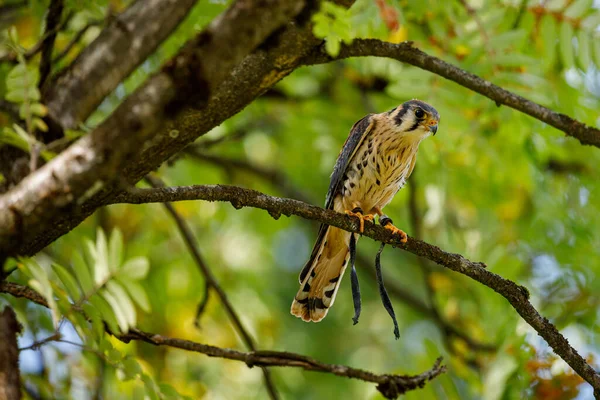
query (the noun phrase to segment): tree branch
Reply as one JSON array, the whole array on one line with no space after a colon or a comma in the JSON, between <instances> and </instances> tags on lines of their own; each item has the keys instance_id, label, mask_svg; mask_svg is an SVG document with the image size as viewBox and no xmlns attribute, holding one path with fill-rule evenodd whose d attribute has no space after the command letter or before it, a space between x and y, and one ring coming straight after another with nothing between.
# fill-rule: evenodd
<instances>
[{"instance_id":1,"label":"tree branch","mask_svg":"<svg viewBox=\"0 0 600 400\"><path fill-rule=\"evenodd\" d=\"M17 320L13 309L7 306L0 314L0 400L21 400L21 383L19 369L19 354L17 342L17 336L20 332L21 328Z\"/></svg>"},{"instance_id":2,"label":"tree branch","mask_svg":"<svg viewBox=\"0 0 600 400\"><path fill-rule=\"evenodd\" d=\"M269 0L255 4L250 0L238 0L224 13L213 21L208 28L191 41L158 73L150 78L121 104L101 125L41 168L28 176L9 192L0 197L0 254L13 253L22 243L33 244L39 239L40 233L57 227L57 218L65 214L76 215L72 222L79 223L86 210L81 211L82 204L91 197L102 198L124 183L122 172L126 164L138 159L140 150L156 131L162 127L167 115L176 116L179 109L186 104L195 105L205 100L237 63L241 60L275 30L288 21L302 7L302 2L290 2L283 0ZM70 230L73 224L58 228Z\"/></svg>"},{"instance_id":3,"label":"tree branch","mask_svg":"<svg viewBox=\"0 0 600 400\"><path fill-rule=\"evenodd\" d=\"M180 113L172 124L156 133L153 138L142 145L137 144L131 147L140 153L139 157L123 157L126 169L121 173L110 173L112 178L120 175L121 181L98 179L90 172L87 183L103 190L96 192L92 191L65 212L53 206L43 210L52 215L52 223L44 226L33 224L28 227L27 236L21 234L20 213L0 207L0 221L11 219L10 225L0 223L0 256L4 253L27 255L34 254L76 226L105 202L105 198L115 195L122 191L122 182L137 182L198 137L238 112L300 65L301 59L323 42L313 36L310 17L316 9L315 3L310 2L296 18L274 34L262 45L235 67L218 88L211 94L206 105L201 110L189 108ZM124 121L137 120L134 115L146 106L139 99L123 106L123 113L113 118L112 135L108 138L87 142L98 144L97 148L85 149L76 144L62 154L72 151L74 147L89 154L109 154L115 147L128 146L130 141L138 141ZM77 168L62 176L61 190L71 188L79 175L81 168ZM33 198L39 197L44 193L54 193L58 191L45 189L37 193L32 193ZM79 94L64 90L63 95L75 99ZM338 0L335 2L348 7L352 0ZM237 36L228 46L237 46L239 41ZM267 17L267 22L261 25L271 26L273 19ZM40 180L44 182L51 178L51 173ZM128 107L134 107L133 113L125 111ZM102 143L110 143L109 148L103 148ZM0 196L0 203L4 204L5 199ZM101 177L103 173L101 168L97 175ZM34 186L30 190L36 192L38 187ZM35 173L42 174L45 167ZM122 131L116 130L117 126L122 126ZM60 162L53 160L57 168ZM99 73L105 75L103 68ZM7 211L14 215L7 216ZM159 115L152 113L151 117Z\"/></svg>"},{"instance_id":4,"label":"tree branch","mask_svg":"<svg viewBox=\"0 0 600 400\"><path fill-rule=\"evenodd\" d=\"M81 52L77 58L60 76L44 94L43 103L48 107L49 115L61 130L78 128L97 107L108 94L155 50L175 29L184 18L197 0L137 0L107 26L94 41Z\"/></svg>"},{"instance_id":5,"label":"tree branch","mask_svg":"<svg viewBox=\"0 0 600 400\"><path fill-rule=\"evenodd\" d=\"M389 244L430 260L453 271L466 275L492 289L507 299L524 320L538 332L559 356L600 393L600 376L572 346L550 321L540 315L529 300L529 293L526 288L487 270L484 263L471 261L458 254L445 252L438 247L409 236L407 243L403 244L389 230L369 222L365 224L363 235L383 243ZM306 219L317 221L349 231L358 232L360 226L354 218L295 200L275 197L253 190L233 186L215 185L198 185L192 186L171 187L156 189L134 189L124 193L109 201L108 204L122 203L139 204L171 201L198 200L230 202L235 208L252 207L266 210L273 218L278 219L282 214L287 216L296 215Z\"/></svg>"},{"instance_id":6,"label":"tree branch","mask_svg":"<svg viewBox=\"0 0 600 400\"><path fill-rule=\"evenodd\" d=\"M52 55L55 41L58 31L56 28L60 25L61 18L64 7L64 0L52 0L48 9L45 21L45 29L48 33L42 42L41 53L41 59L39 68L40 78L38 85L42 89L45 85L46 81L50 74L51 70Z\"/></svg>"},{"instance_id":7,"label":"tree branch","mask_svg":"<svg viewBox=\"0 0 600 400\"><path fill-rule=\"evenodd\" d=\"M580 122L566 115L559 113L511 92L489 82L476 75L463 70L438 58L429 55L414 47L411 41L398 44L385 42L375 39L357 39L347 46L343 44L337 57L332 57L327 54L323 46L304 60L302 64L309 65L326 63L336 60L354 57L374 56L394 59L417 67L426 70L443 77L493 100L498 106L505 105L529 115L562 131L567 135L576 138L582 144L600 147L600 130Z\"/></svg>"},{"instance_id":8,"label":"tree branch","mask_svg":"<svg viewBox=\"0 0 600 400\"><path fill-rule=\"evenodd\" d=\"M199 353L215 357L245 362L250 368L254 366L266 367L270 366L295 367L310 371L328 373L342 377L352 378L368 382L377 383L377 388L387 399L394 399L408 391L422 388L425 384L446 371L446 367L441 365L441 357L437 360L431 369L421 374L414 376L383 374L379 375L371 372L341 365L327 364L306 356L294 353L274 351L263 351L241 352L236 350L216 347L187 340L167 337L152 333L146 332L133 328L128 333L114 337L127 344L132 340L138 340L158 346L166 346ZM5 282L0 282L0 293L7 293L17 297L25 297L43 306L48 307L46 300L38 293L32 289L21 285Z\"/></svg>"},{"instance_id":9,"label":"tree branch","mask_svg":"<svg viewBox=\"0 0 600 400\"><path fill-rule=\"evenodd\" d=\"M338 376L357 379L368 382L378 383L377 388L387 399L394 399L410 390L421 388L429 381L446 371L446 367L441 365L441 358L437 359L432 369L416 376L390 375L391 374L378 375L371 372L340 365L322 363L310 357L289 352L269 351L256 351L246 353L230 349L225 349L180 339L170 338L135 330L118 338L123 341L132 340L141 340L159 346L164 345L205 354L211 357L218 357L245 362L249 367L258 366L273 366L298 367L308 371L331 373Z\"/></svg>"},{"instance_id":10,"label":"tree branch","mask_svg":"<svg viewBox=\"0 0 600 400\"><path fill-rule=\"evenodd\" d=\"M211 270L202 257L193 233L186 221L177 212L171 203L165 202L163 205L174 220L194 261L207 282L206 293L206 300L208 297L210 288L216 292L228 315L233 325L247 347L252 351L256 351L256 347L253 339L242 323L240 318L230 302L228 297ZM266 387L271 399L275 400L279 398L269 370L265 367L262 368ZM148 175L145 180L153 187L164 187L164 183L159 179Z\"/></svg>"}]
</instances>

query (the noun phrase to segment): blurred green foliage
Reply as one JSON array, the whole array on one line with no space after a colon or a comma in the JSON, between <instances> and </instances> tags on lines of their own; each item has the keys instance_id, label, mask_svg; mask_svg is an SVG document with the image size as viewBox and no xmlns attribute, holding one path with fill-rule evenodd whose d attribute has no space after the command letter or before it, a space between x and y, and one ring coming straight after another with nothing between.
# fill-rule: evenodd
<instances>
[{"instance_id":1,"label":"blurred green foliage","mask_svg":"<svg viewBox=\"0 0 600 400\"><path fill-rule=\"evenodd\" d=\"M316 205L323 203L334 161L353 123L369 112L384 112L413 97L433 104L442 115L438 135L422 143L416 171L385 212L412 235L411 217L422 223L422 239L473 260L484 260L490 270L529 288L534 305L564 333L570 341L597 369L600 278L600 181L598 177L600 149L585 146L541 122L491 101L430 73L389 60L370 58L351 60L297 70L245 110L197 141L197 150L218 158L211 161L185 153L157 171L169 185L229 183L287 197L292 189ZM411 254L386 248L382 261L387 279L436 308L440 318L478 342L496 345L497 351L481 351L440 329L433 319L392 296L400 325L401 339L393 340L391 321L383 308L372 276L359 271L363 290L363 313L359 325L353 326L349 278L343 283L335 306L321 324L306 324L288 314L297 286L297 274L308 257L317 226L295 217L274 220L265 212L253 209L234 210L228 203L184 202L174 206L192 227L201 252L261 349L285 350L309 355L325 362L345 364L381 373L417 374L430 367L437 356L444 355L449 371L418 391L408 393L405 399L591 399L592 390L561 361L500 295L466 277L426 263L425 267ZM22 260L9 279L26 285L34 277L41 292L58 299L51 312L21 299L1 296L0 303L12 303L27 331L20 344L25 347L54 333L54 324L65 318L62 335L80 344L48 343L38 350L21 353L24 383L46 397L107 398L179 397L226 399L266 398L260 369L248 369L243 363L207 358L199 354L138 343L124 344L99 333L98 324L103 319L115 331L135 325L143 330L219 346L245 349L215 295L211 297L198 329L194 324L195 310L204 293L204 281L185 246L175 224L160 205L117 205L103 209L31 260ZM328 3L314 18L316 35L324 38L331 54L354 37L373 37L393 41L412 40L418 48L537 102L593 126L600 126L600 4L591 0L551 0L546 2L511 0L438 1L358 1L348 12ZM178 30L103 103L82 130L99 124L126 96L228 5L226 1L201 0ZM135 290L116 278L117 289L102 286L111 309L91 303L86 307L92 323L87 333L69 308L87 289L83 287L81 271L97 271L100 247L150 266L132 280ZM381 398L371 384L292 369L274 370L274 380L284 398ZM68 1L75 14L56 40L58 53L87 22L126 8L128 1L89 2ZM12 20L22 48L29 48L40 39L46 2L36 1ZM0 64L0 96L11 100L11 69L37 67L39 55L25 67ZM56 68L65 68L102 29L94 26ZM229 158L282 174L284 183L227 162ZM378 244L363 238L358 249L373 262ZM10 118L0 112L0 125L13 130ZM416 197L416 215L408 207L411 194ZM0 50L0 56L17 50L8 44ZM103 232L113 238L111 251ZM115 315L124 306L127 314ZM87 250L88 262L80 260Z\"/></svg>"}]
</instances>

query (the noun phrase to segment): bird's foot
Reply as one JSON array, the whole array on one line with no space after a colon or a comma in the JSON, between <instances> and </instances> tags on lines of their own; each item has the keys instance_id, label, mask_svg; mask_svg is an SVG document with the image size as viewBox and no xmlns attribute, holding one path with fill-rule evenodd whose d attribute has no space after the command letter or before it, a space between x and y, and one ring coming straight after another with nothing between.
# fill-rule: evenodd
<instances>
[{"instance_id":1,"label":"bird's foot","mask_svg":"<svg viewBox=\"0 0 600 400\"><path fill-rule=\"evenodd\" d=\"M407 235L405 232L393 225L392 219L384 215L383 214L380 218L380 223L384 228L389 230L394 234L396 234L400 236L400 242L402 243L406 243L407 241Z\"/></svg>"},{"instance_id":2,"label":"bird's foot","mask_svg":"<svg viewBox=\"0 0 600 400\"><path fill-rule=\"evenodd\" d=\"M374 215L372 214L368 214L364 215L363 210L359 207L357 207L351 210L346 210L345 213L350 216L353 216L358 218L360 223L360 230L359 228L360 233L364 233L364 221L370 221L370 222L374 221Z\"/></svg>"}]
</instances>

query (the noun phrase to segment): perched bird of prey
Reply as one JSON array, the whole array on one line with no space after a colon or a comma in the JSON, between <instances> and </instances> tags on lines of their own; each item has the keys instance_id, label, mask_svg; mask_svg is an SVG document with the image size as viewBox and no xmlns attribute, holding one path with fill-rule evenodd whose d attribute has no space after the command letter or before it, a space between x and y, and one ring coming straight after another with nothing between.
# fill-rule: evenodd
<instances>
[{"instance_id":1,"label":"perched bird of prey","mask_svg":"<svg viewBox=\"0 0 600 400\"><path fill-rule=\"evenodd\" d=\"M439 117L438 111L428 104L418 100L411 100L387 112L376 114L370 114L355 123L337 159L326 198L325 208L355 216L360 219L360 233L364 228L364 220L373 221L376 214L379 218L380 225L401 236L401 241L406 242L406 234L394 226L391 219L381 212L403 186L414 169L418 147L423 139L437 132ZM302 270L299 278L301 286L291 306L291 313L305 321L317 322L323 319L334 302L342 277L350 257L350 237L355 234L353 244L359 235L337 228L322 224L310 258Z\"/></svg>"}]
</instances>

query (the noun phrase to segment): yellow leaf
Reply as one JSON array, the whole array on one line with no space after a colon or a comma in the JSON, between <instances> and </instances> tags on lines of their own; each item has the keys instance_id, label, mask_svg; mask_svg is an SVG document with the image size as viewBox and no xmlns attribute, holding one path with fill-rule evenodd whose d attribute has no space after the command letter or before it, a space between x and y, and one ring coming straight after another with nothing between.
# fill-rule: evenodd
<instances>
[{"instance_id":1,"label":"yellow leaf","mask_svg":"<svg viewBox=\"0 0 600 400\"><path fill-rule=\"evenodd\" d=\"M456 56L460 59L465 57L470 54L471 50L467 46L463 45L458 45L455 50Z\"/></svg>"},{"instance_id":2,"label":"yellow leaf","mask_svg":"<svg viewBox=\"0 0 600 400\"><path fill-rule=\"evenodd\" d=\"M399 28L389 34L388 38L388 42L395 43L400 43L406 41L408 36L407 34L407 30L405 26L401 25Z\"/></svg>"}]
</instances>

